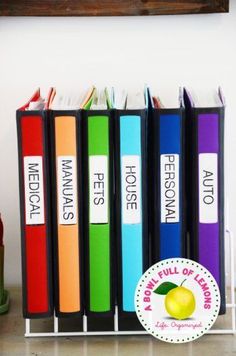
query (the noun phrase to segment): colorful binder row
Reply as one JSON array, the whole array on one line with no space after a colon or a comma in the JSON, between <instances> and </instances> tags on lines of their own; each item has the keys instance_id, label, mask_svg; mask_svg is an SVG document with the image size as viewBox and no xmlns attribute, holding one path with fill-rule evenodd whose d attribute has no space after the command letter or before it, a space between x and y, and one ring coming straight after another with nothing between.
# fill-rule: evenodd
<instances>
[{"instance_id":1,"label":"colorful binder row","mask_svg":"<svg viewBox=\"0 0 236 356\"><path fill-rule=\"evenodd\" d=\"M56 316L70 316L83 314L100 316L113 315L116 303L121 316L135 316L134 293L138 280L149 266L160 260L172 257L186 257L194 259L206 266L218 282L221 293L221 313L225 313L224 258L224 201L223 150L224 104L220 91L216 107L195 107L189 94L185 89L178 108L164 108L159 99L151 96L148 88L143 95L131 98L122 94L117 100L116 93L105 91L99 94L93 87L81 104L59 98L54 89L50 90L47 100L42 99L38 90L26 105L17 111L21 216L23 291L23 315L27 318L52 316L55 308ZM191 243L188 247L187 232Z\"/></svg>"}]
</instances>

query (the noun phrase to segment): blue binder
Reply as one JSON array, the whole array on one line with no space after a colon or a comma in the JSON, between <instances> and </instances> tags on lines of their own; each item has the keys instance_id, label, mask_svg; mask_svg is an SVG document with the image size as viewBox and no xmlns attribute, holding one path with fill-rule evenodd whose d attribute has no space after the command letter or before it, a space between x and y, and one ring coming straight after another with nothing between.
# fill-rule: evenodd
<instances>
[{"instance_id":1,"label":"blue binder","mask_svg":"<svg viewBox=\"0 0 236 356\"><path fill-rule=\"evenodd\" d=\"M161 185L164 178L166 185L170 186L168 194L168 189L165 190L165 195L167 195L166 203L162 204L162 199L160 199L160 203L161 215L163 215L163 209L167 208L164 217L161 217L160 222L160 260L175 257L182 257L182 188L181 183L178 188L178 199L174 202L176 198L176 192L172 186L175 184L177 179L179 183L182 181L182 148L181 139L182 116L179 114L172 113L174 114L160 114L160 131L159 135L160 145L160 161L162 157L166 157L166 169L170 168L169 177L166 173L166 177L161 177L164 173L160 169L160 183ZM168 180L171 174L179 176L177 178ZM173 166L178 170L170 171ZM159 190L163 190L162 186ZM178 216L173 217L174 214Z\"/></svg>"},{"instance_id":2,"label":"blue binder","mask_svg":"<svg viewBox=\"0 0 236 356\"><path fill-rule=\"evenodd\" d=\"M140 222L136 223L125 223L124 214L122 211L121 237L122 255L122 272L123 306L123 311L135 311L134 304L134 294L136 286L142 274L143 270L142 245L142 211L140 211ZM137 173L142 181L140 164L142 159L141 154L141 116L129 115L120 117L120 146L121 168L121 175L122 173L122 161L125 157L136 156L139 162L139 172L130 170L131 173ZM125 188L123 183L124 179L121 179L121 205L125 204ZM137 192L140 196L140 204L142 204L141 188L139 185L139 192Z\"/></svg>"},{"instance_id":3,"label":"blue binder","mask_svg":"<svg viewBox=\"0 0 236 356\"><path fill-rule=\"evenodd\" d=\"M148 259L147 226L147 198L146 187L147 183L146 178L146 129L147 109L141 110L117 110L116 115L116 147L115 151L116 159L115 169L116 185L116 220L119 256L118 257L118 305L120 313L130 313L135 314L134 297L136 287L139 280L147 267Z\"/></svg>"},{"instance_id":4,"label":"blue binder","mask_svg":"<svg viewBox=\"0 0 236 356\"><path fill-rule=\"evenodd\" d=\"M149 119L148 135L149 149L149 194L150 200L149 213L151 229L151 241L152 251L151 255L152 263L165 259L175 257L186 257L186 240L185 207L185 184L184 167L185 163L184 156L184 109L181 104L180 108L154 108L151 96L149 98L152 105L152 109Z\"/></svg>"}]
</instances>

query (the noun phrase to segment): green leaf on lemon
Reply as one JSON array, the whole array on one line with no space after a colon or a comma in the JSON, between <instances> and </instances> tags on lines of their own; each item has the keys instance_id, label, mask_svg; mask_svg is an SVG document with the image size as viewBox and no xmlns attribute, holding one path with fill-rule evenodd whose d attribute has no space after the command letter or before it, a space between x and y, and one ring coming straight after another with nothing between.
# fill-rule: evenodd
<instances>
[{"instance_id":1,"label":"green leaf on lemon","mask_svg":"<svg viewBox=\"0 0 236 356\"><path fill-rule=\"evenodd\" d=\"M157 294L164 295L165 295L171 290L179 286L171 282L164 282L156 288L153 292Z\"/></svg>"}]
</instances>

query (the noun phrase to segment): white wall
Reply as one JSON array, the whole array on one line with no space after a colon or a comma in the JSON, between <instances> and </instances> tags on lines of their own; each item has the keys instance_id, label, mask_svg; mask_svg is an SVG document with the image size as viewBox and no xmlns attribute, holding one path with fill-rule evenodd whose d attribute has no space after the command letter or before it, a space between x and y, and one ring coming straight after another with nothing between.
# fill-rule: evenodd
<instances>
[{"instance_id":1,"label":"white wall","mask_svg":"<svg viewBox=\"0 0 236 356\"><path fill-rule=\"evenodd\" d=\"M197 89L203 87L210 89L219 85L223 87L227 102L226 129L226 158L227 162L226 177L230 211L229 215L232 229L236 233L236 161L235 157L236 147L236 25L236 2L231 0L230 14L194 15L153 17L93 18L0 18L0 191L0 208L5 226L6 264L6 284L20 283L20 241L19 218L17 152L15 115L15 110L28 99L36 87L41 86L44 90L53 85L60 88L69 88L83 92L90 84L122 86L132 88L148 83L156 92L165 93L176 91L181 84Z\"/></svg>"}]
</instances>

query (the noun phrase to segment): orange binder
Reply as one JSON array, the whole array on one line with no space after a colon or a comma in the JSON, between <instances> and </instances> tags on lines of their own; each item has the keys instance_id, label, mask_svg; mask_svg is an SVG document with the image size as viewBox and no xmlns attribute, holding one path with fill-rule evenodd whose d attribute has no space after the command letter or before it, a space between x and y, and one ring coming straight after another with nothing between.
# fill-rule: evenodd
<instances>
[{"instance_id":1,"label":"orange binder","mask_svg":"<svg viewBox=\"0 0 236 356\"><path fill-rule=\"evenodd\" d=\"M52 175L54 176L54 203L53 207L54 213L54 222L56 241L56 262L55 267L56 283L55 294L56 314L59 316L67 316L76 315L81 312L81 262L80 255L81 247L80 243L81 227L79 215L80 209L79 203L80 199L78 176L78 166L81 162L78 158L80 149L78 148L80 141L77 132L77 111L52 111L53 120L52 131L52 137L54 137L53 151L54 171Z\"/></svg>"}]
</instances>

